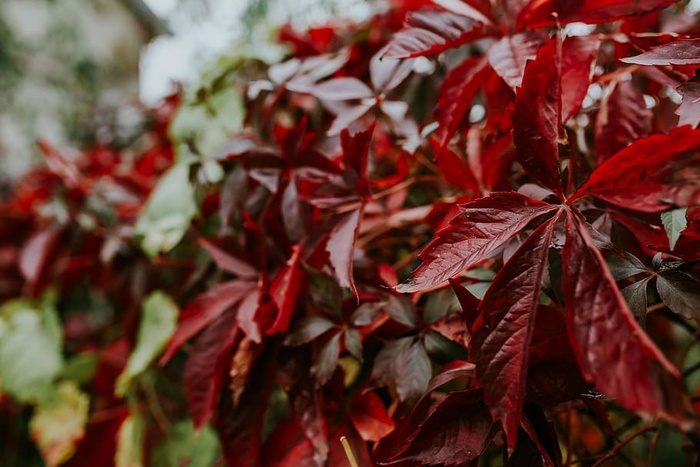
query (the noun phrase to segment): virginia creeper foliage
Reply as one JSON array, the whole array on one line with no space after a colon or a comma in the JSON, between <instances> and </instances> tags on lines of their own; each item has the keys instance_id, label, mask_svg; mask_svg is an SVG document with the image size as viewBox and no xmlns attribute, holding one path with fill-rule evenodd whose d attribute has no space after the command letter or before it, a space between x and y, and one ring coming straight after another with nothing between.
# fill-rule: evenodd
<instances>
[{"instance_id":1,"label":"virginia creeper foliage","mask_svg":"<svg viewBox=\"0 0 700 467\"><path fill-rule=\"evenodd\" d=\"M23 177L0 207L0 417L10 466L32 455L51 465L216 465L247 466L368 465L591 465L597 462L692 462L700 450L698 417L700 286L700 43L698 22L673 0L394 0L361 25L333 24L301 32L282 27L277 42L287 48L279 60L243 55L214 65L193 96L174 96L147 114L149 123L131 146L101 145L77 154L40 142L48 163Z\"/></svg>"}]
</instances>

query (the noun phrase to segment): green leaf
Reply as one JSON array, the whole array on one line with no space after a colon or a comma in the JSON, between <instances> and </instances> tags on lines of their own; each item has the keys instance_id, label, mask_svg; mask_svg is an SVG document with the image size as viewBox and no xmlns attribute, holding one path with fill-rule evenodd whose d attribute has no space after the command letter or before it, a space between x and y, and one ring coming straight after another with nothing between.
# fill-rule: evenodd
<instances>
[{"instance_id":1,"label":"green leaf","mask_svg":"<svg viewBox=\"0 0 700 467\"><path fill-rule=\"evenodd\" d=\"M154 449L150 463L155 467L187 466L192 467L208 467L214 465L220 454L220 444L215 432L209 425L205 425L199 432L195 431L192 420L183 420L172 425L168 438Z\"/></svg>"},{"instance_id":2,"label":"green leaf","mask_svg":"<svg viewBox=\"0 0 700 467\"><path fill-rule=\"evenodd\" d=\"M205 97L200 101L184 105L180 107L169 128L169 134L176 143L192 143L201 156L212 156L219 152L225 143L237 132L242 129L245 115L245 106L240 92L234 86L227 86L219 91ZM177 148L188 150L188 145L181 145Z\"/></svg>"},{"instance_id":3,"label":"green leaf","mask_svg":"<svg viewBox=\"0 0 700 467\"><path fill-rule=\"evenodd\" d=\"M89 403L89 397L80 391L76 384L71 382L62 382L56 389L53 399L41 403L33 413L30 423L30 432L33 439L40 451L47 465L54 466L61 464L71 457L75 450L76 444L83 438L88 417Z\"/></svg>"},{"instance_id":4,"label":"green leaf","mask_svg":"<svg viewBox=\"0 0 700 467\"><path fill-rule=\"evenodd\" d=\"M60 376L65 380L69 380L81 385L89 383L92 379L97 369L98 361L96 354L92 353L80 353L70 358L65 364Z\"/></svg>"},{"instance_id":5,"label":"green leaf","mask_svg":"<svg viewBox=\"0 0 700 467\"><path fill-rule=\"evenodd\" d=\"M117 435L117 448L114 460L115 467L144 467L143 457L144 421L140 415L132 414L123 421Z\"/></svg>"},{"instance_id":6,"label":"green leaf","mask_svg":"<svg viewBox=\"0 0 700 467\"><path fill-rule=\"evenodd\" d=\"M687 228L688 224L686 216L687 208L686 207L663 212L661 214L661 220L669 239L670 250L673 250L680 236L681 232Z\"/></svg>"},{"instance_id":7,"label":"green leaf","mask_svg":"<svg viewBox=\"0 0 700 467\"><path fill-rule=\"evenodd\" d=\"M136 344L124 370L117 380L115 393L121 397L126 393L135 377L144 372L155 358L162 352L177 326L179 310L172 298L160 291L155 291L147 297L142 307L141 320L138 332Z\"/></svg>"},{"instance_id":8,"label":"green leaf","mask_svg":"<svg viewBox=\"0 0 700 467\"><path fill-rule=\"evenodd\" d=\"M60 330L60 321L54 308L46 300L37 307L33 302L22 300L14 300L3 305L0 309L0 385L3 390L22 402L37 401L43 399L51 392L52 382L62 369L63 361L61 345L62 336L57 334L57 322Z\"/></svg>"},{"instance_id":9,"label":"green leaf","mask_svg":"<svg viewBox=\"0 0 700 467\"><path fill-rule=\"evenodd\" d=\"M151 258L169 251L180 241L197 211L194 196L194 190L189 180L189 164L181 163L172 167L162 178L149 198L144 211L137 223L135 229L137 235L141 237L141 247Z\"/></svg>"}]
</instances>

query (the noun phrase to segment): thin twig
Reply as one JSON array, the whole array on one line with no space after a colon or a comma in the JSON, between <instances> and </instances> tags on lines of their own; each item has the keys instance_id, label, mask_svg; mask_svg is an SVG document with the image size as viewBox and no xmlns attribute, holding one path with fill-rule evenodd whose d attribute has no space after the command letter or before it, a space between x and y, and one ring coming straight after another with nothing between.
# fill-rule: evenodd
<instances>
[{"instance_id":1,"label":"thin twig","mask_svg":"<svg viewBox=\"0 0 700 467\"><path fill-rule=\"evenodd\" d=\"M592 467L597 467L601 465L606 461L614 457L625 446L636 438L647 432L659 430L655 424L651 426L647 426L637 430L622 440L615 446L605 455L598 460Z\"/></svg>"},{"instance_id":2,"label":"thin twig","mask_svg":"<svg viewBox=\"0 0 700 467\"><path fill-rule=\"evenodd\" d=\"M647 460L647 466L650 467L652 466L653 456L660 437L661 432L657 431L654 435L650 444L648 457Z\"/></svg>"}]
</instances>

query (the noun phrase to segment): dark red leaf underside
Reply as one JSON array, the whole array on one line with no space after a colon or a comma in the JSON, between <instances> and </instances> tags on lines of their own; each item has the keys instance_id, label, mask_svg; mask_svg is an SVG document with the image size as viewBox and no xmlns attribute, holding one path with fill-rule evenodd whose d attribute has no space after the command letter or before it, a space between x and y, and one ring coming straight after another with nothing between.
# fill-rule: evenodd
<instances>
[{"instance_id":1,"label":"dark red leaf underside","mask_svg":"<svg viewBox=\"0 0 700 467\"><path fill-rule=\"evenodd\" d=\"M221 270L228 272L242 278L257 278L258 272L254 267L243 261L233 256L218 246L203 238L200 238L198 242L201 247L206 250L212 259Z\"/></svg>"},{"instance_id":2,"label":"dark red leaf underside","mask_svg":"<svg viewBox=\"0 0 700 467\"><path fill-rule=\"evenodd\" d=\"M338 216L336 223L331 232L326 247L329 254L329 259L341 287L346 287L351 289L353 294L357 295L357 291L354 280L353 273L353 258L355 246L360 220L362 213L362 207L358 209Z\"/></svg>"},{"instance_id":3,"label":"dark red leaf underside","mask_svg":"<svg viewBox=\"0 0 700 467\"><path fill-rule=\"evenodd\" d=\"M689 39L687 40L681 40L658 46L651 49L637 56L623 58L622 61L626 63L642 65L700 65L700 39Z\"/></svg>"},{"instance_id":4,"label":"dark red leaf underside","mask_svg":"<svg viewBox=\"0 0 700 467\"><path fill-rule=\"evenodd\" d=\"M184 382L189 409L196 428L200 429L213 415L218 399L221 387L222 379L227 369L232 351L240 337L240 332L235 326L235 312L229 312L220 316L205 329L195 341L185 365L184 376Z\"/></svg>"},{"instance_id":5,"label":"dark red leaf underside","mask_svg":"<svg viewBox=\"0 0 700 467\"><path fill-rule=\"evenodd\" d=\"M256 284L252 282L235 280L218 284L206 292L200 295L188 304L181 314L177 329L171 338L165 351L160 360L161 365L167 363L177 350L186 342L227 310L235 305L256 288Z\"/></svg>"},{"instance_id":6,"label":"dark red leaf underside","mask_svg":"<svg viewBox=\"0 0 700 467\"><path fill-rule=\"evenodd\" d=\"M535 58L539 49L547 41L547 36L541 31L526 31L510 36L505 36L491 45L488 50L487 55L489 64L500 77L514 90L521 85L525 68L527 61Z\"/></svg>"},{"instance_id":7,"label":"dark red leaf underside","mask_svg":"<svg viewBox=\"0 0 700 467\"><path fill-rule=\"evenodd\" d=\"M566 37L562 45L562 71L561 82L565 84L561 88L562 96L561 121L566 122L577 113L588 91L592 75L594 62L597 56L601 41L595 36Z\"/></svg>"},{"instance_id":8,"label":"dark red leaf underside","mask_svg":"<svg viewBox=\"0 0 700 467\"><path fill-rule=\"evenodd\" d=\"M652 125L652 111L647 108L643 95L632 81L622 81L615 84L613 90L604 99L597 116L595 130L595 148L596 160L599 165L632 142L640 138L648 136Z\"/></svg>"},{"instance_id":9,"label":"dark red leaf underside","mask_svg":"<svg viewBox=\"0 0 700 467\"><path fill-rule=\"evenodd\" d=\"M401 292L412 292L430 289L442 284L455 275L478 262L488 258L501 248L511 237L527 226L534 219L558 208L515 192L499 192L461 206L461 214L452 219L448 227L438 232L432 242L421 252L420 257L423 262L414 272L412 277L395 288Z\"/></svg>"},{"instance_id":10,"label":"dark red leaf underside","mask_svg":"<svg viewBox=\"0 0 700 467\"><path fill-rule=\"evenodd\" d=\"M261 450L262 432L267 404L272 387L274 366L277 361L278 351L278 346L274 343L267 346L256 362L239 403L234 406L232 392L227 388L222 392L217 410L217 416L215 423L220 440L224 457L228 465L239 467L257 467L261 465Z\"/></svg>"},{"instance_id":11,"label":"dark red leaf underside","mask_svg":"<svg viewBox=\"0 0 700 467\"><path fill-rule=\"evenodd\" d=\"M671 423L689 430L694 424L690 403L677 369L664 357L645 332L635 321L587 227L576 215L572 213L567 220L567 237L563 252L564 266L564 288L567 310L567 323L582 374L603 392L615 398L627 409L654 416L659 416Z\"/></svg>"},{"instance_id":12,"label":"dark red leaf underside","mask_svg":"<svg viewBox=\"0 0 700 467\"><path fill-rule=\"evenodd\" d=\"M526 173L535 180L561 196L562 192L558 164L559 159L558 148L558 141L561 122L561 37L556 35L540 49L536 59L527 63L525 70L522 85L516 93L515 108L512 115L514 144L516 148L516 156Z\"/></svg>"},{"instance_id":13,"label":"dark red leaf underside","mask_svg":"<svg viewBox=\"0 0 700 467\"><path fill-rule=\"evenodd\" d=\"M484 320L472 340L470 355L476 366L480 384L484 387L485 398L494 420L501 421L509 446L514 447L517 440L525 397L526 379L528 368L528 350L532 338L536 312L539 304L542 279L546 268L550 244L557 216L535 229L499 272L482 300L480 309Z\"/></svg>"},{"instance_id":14,"label":"dark red leaf underside","mask_svg":"<svg viewBox=\"0 0 700 467\"><path fill-rule=\"evenodd\" d=\"M488 409L484 403L481 389L454 392L447 395L417 430L390 460L388 464L405 461L419 462L429 465L446 465L463 464L476 458L482 454L497 431Z\"/></svg>"},{"instance_id":15,"label":"dark red leaf underside","mask_svg":"<svg viewBox=\"0 0 700 467\"><path fill-rule=\"evenodd\" d=\"M518 19L518 28L526 27L533 28L555 25L557 21L561 24L573 22L601 23L614 21L625 17L641 15L667 7L677 2L677 0L583 0L576 1L567 0L534 0L522 11ZM553 13L557 13L557 18L553 17Z\"/></svg>"},{"instance_id":16,"label":"dark red leaf underside","mask_svg":"<svg viewBox=\"0 0 700 467\"><path fill-rule=\"evenodd\" d=\"M486 71L486 61L484 57L469 58L448 73L439 90L439 96L435 112L435 117L439 124L442 146L449 142L469 111L470 105L481 85Z\"/></svg>"},{"instance_id":17,"label":"dark red leaf underside","mask_svg":"<svg viewBox=\"0 0 700 467\"><path fill-rule=\"evenodd\" d=\"M488 33L484 24L464 16L447 11L431 10L423 10L409 14L405 28L395 34L386 51L384 56L388 58L409 58L436 54L448 49L455 48L461 45L466 44L483 37Z\"/></svg>"},{"instance_id":18,"label":"dark red leaf underside","mask_svg":"<svg viewBox=\"0 0 700 467\"><path fill-rule=\"evenodd\" d=\"M685 206L700 203L700 187L697 182L700 168L700 131L684 126L672 130L668 135L658 134L636 141L610 158L598 167L570 199L569 203L585 196L594 196L622 207L648 212L656 212L664 210L672 205Z\"/></svg>"}]
</instances>

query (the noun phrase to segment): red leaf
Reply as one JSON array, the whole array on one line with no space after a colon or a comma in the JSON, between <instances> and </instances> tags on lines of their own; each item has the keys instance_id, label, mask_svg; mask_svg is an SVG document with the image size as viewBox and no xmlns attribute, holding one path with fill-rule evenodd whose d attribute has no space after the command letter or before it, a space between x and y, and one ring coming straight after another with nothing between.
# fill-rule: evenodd
<instances>
[{"instance_id":1,"label":"red leaf","mask_svg":"<svg viewBox=\"0 0 700 467\"><path fill-rule=\"evenodd\" d=\"M263 295L259 289L254 289L241 300L237 315L237 321L238 325L244 332L249 339L258 344L262 342L262 332L259 320L259 315L263 309L262 299Z\"/></svg>"},{"instance_id":2,"label":"red leaf","mask_svg":"<svg viewBox=\"0 0 700 467\"><path fill-rule=\"evenodd\" d=\"M276 318L271 327L266 330L265 334L270 335L277 333L286 331L289 325L297 300L306 280L306 272L301 263L301 258L302 250L300 245L295 245L291 257L283 269L280 271L272 282L270 289L270 294L277 307L277 313Z\"/></svg>"},{"instance_id":3,"label":"red leaf","mask_svg":"<svg viewBox=\"0 0 700 467\"><path fill-rule=\"evenodd\" d=\"M512 116L514 141L516 149L516 156L526 173L536 181L551 189L561 197L562 191L558 167L559 156L558 151L558 141L561 122L561 75L562 71L561 38L558 34L541 48L535 60L528 63L525 69L522 86L516 93L515 106Z\"/></svg>"},{"instance_id":4,"label":"red leaf","mask_svg":"<svg viewBox=\"0 0 700 467\"><path fill-rule=\"evenodd\" d=\"M372 141L372 136L376 122L373 122L371 126L365 130L357 132L351 135L348 130L344 130L341 134L341 143L344 165L347 170L352 170L352 174L345 174L346 176L352 175L351 180L354 184L354 188L356 193L362 196L366 196L370 194L367 179L367 167L369 156L370 145Z\"/></svg>"},{"instance_id":5,"label":"red leaf","mask_svg":"<svg viewBox=\"0 0 700 467\"><path fill-rule=\"evenodd\" d=\"M324 413L324 396L323 389L317 387L316 381L308 376L312 371L311 363L305 353L297 353L290 356L289 360L283 360L282 373L279 381L287 390L292 418L298 419L300 426L300 430L310 442L317 458L323 461L327 458L329 450L328 442L329 438L326 420Z\"/></svg>"},{"instance_id":6,"label":"red leaf","mask_svg":"<svg viewBox=\"0 0 700 467\"><path fill-rule=\"evenodd\" d=\"M652 111L647 108L643 95L632 81L622 81L613 84L613 90L604 99L597 116L595 130L595 153L598 164L602 164L606 160L632 142L649 134L652 124Z\"/></svg>"},{"instance_id":7,"label":"red leaf","mask_svg":"<svg viewBox=\"0 0 700 467\"><path fill-rule=\"evenodd\" d=\"M480 189L477 180L466 162L459 157L447 147L440 145L435 138L430 140L433 151L433 155L436 161L438 168L448 182L453 184L473 193L479 193Z\"/></svg>"},{"instance_id":8,"label":"red leaf","mask_svg":"<svg viewBox=\"0 0 700 467\"><path fill-rule=\"evenodd\" d=\"M234 306L255 289L256 284L251 282L235 280L218 284L208 291L198 296L186 306L180 316L178 327L171 339L160 361L161 366L167 363L174 354L182 345L208 325L228 309Z\"/></svg>"},{"instance_id":9,"label":"red leaf","mask_svg":"<svg viewBox=\"0 0 700 467\"><path fill-rule=\"evenodd\" d=\"M584 0L580 1L562 0L533 0L521 12L517 21L519 29L526 27L535 28L555 25L557 21L561 24L573 22L600 23L609 22L626 17L641 15L667 7L677 2L677 0L636 0L632 2L628 0ZM556 20L553 13L557 14Z\"/></svg>"},{"instance_id":10,"label":"red leaf","mask_svg":"<svg viewBox=\"0 0 700 467\"><path fill-rule=\"evenodd\" d=\"M240 332L235 326L235 313L230 312L220 316L206 328L195 341L185 365L184 376L184 381L189 408L196 428L200 428L211 418L217 404L221 387L222 379L227 370L231 354L234 347L240 339Z\"/></svg>"},{"instance_id":11,"label":"red leaf","mask_svg":"<svg viewBox=\"0 0 700 467\"><path fill-rule=\"evenodd\" d=\"M526 227L529 222L538 217L553 211L556 207L514 192L496 193L461 206L461 213L451 220L448 227L438 232L432 242L419 255L423 262L414 272L412 277L396 287L399 292L412 292L426 290L440 285L455 275L480 261L488 258L501 248L511 237Z\"/></svg>"},{"instance_id":12,"label":"red leaf","mask_svg":"<svg viewBox=\"0 0 700 467\"><path fill-rule=\"evenodd\" d=\"M261 465L269 467L316 467L318 464L314 447L305 435L298 421L294 418L290 418L278 424L265 442L262 452L262 460Z\"/></svg>"},{"instance_id":13,"label":"red leaf","mask_svg":"<svg viewBox=\"0 0 700 467\"><path fill-rule=\"evenodd\" d=\"M478 310L480 305L480 300L473 295L469 290L452 279L448 280L462 308L463 316L469 331L473 333L475 324L480 315Z\"/></svg>"},{"instance_id":14,"label":"red leaf","mask_svg":"<svg viewBox=\"0 0 700 467\"><path fill-rule=\"evenodd\" d=\"M392 58L409 58L436 54L448 49L454 48L483 37L488 34L485 25L466 16L445 11L431 10L422 10L408 14L405 28L394 35L383 57Z\"/></svg>"},{"instance_id":15,"label":"red leaf","mask_svg":"<svg viewBox=\"0 0 700 467\"><path fill-rule=\"evenodd\" d=\"M50 170L59 177L68 188L73 189L82 189L85 181L78 167L76 166L74 161L69 159L46 141L40 140L37 143L40 149L44 154Z\"/></svg>"},{"instance_id":16,"label":"red leaf","mask_svg":"<svg viewBox=\"0 0 700 467\"><path fill-rule=\"evenodd\" d=\"M562 71L561 82L566 84L561 87L562 94L561 121L566 122L577 113L587 93L590 83L593 70L593 65L599 50L600 42L596 36L566 37L562 45Z\"/></svg>"},{"instance_id":17,"label":"red leaf","mask_svg":"<svg viewBox=\"0 0 700 467\"><path fill-rule=\"evenodd\" d=\"M584 375L604 392L617 399L625 408L653 416L659 416L667 421L684 429L690 429L694 425L692 409L683 383L676 368L666 359L634 319L588 229L578 217L570 215L567 221L567 237L563 252L564 270L564 290L567 308L567 323L579 364Z\"/></svg>"},{"instance_id":18,"label":"red leaf","mask_svg":"<svg viewBox=\"0 0 700 467\"><path fill-rule=\"evenodd\" d=\"M366 441L377 442L393 431L395 427L394 421L389 416L380 398L374 392L365 392L367 393L357 395L352 401L351 406L350 419L361 437Z\"/></svg>"},{"instance_id":19,"label":"red leaf","mask_svg":"<svg viewBox=\"0 0 700 467\"><path fill-rule=\"evenodd\" d=\"M639 55L621 59L624 63L643 65L695 65L700 64L700 39L689 39L687 40L681 40L658 46L651 49Z\"/></svg>"},{"instance_id":20,"label":"red leaf","mask_svg":"<svg viewBox=\"0 0 700 467\"><path fill-rule=\"evenodd\" d=\"M539 227L527 238L499 272L482 300L480 308L484 322L472 339L470 352L471 360L475 363L480 384L484 387L485 399L495 421L501 420L509 447L513 448L517 440L525 397L526 379L528 368L528 350L532 338L536 312L539 304L541 284L545 272L552 235L558 215Z\"/></svg>"},{"instance_id":21,"label":"red leaf","mask_svg":"<svg viewBox=\"0 0 700 467\"><path fill-rule=\"evenodd\" d=\"M19 255L19 270L26 280L31 290L34 290L39 283L42 277L46 275L48 268L54 264L50 260L56 249L58 240L63 230L61 227L51 227L33 234L23 246Z\"/></svg>"},{"instance_id":22,"label":"red leaf","mask_svg":"<svg viewBox=\"0 0 700 467\"><path fill-rule=\"evenodd\" d=\"M483 57L469 58L450 71L446 76L440 87L438 100L435 112L435 116L442 134L441 145L445 145L452 137L464 119L479 88L486 71L486 61Z\"/></svg>"},{"instance_id":23,"label":"red leaf","mask_svg":"<svg viewBox=\"0 0 700 467\"><path fill-rule=\"evenodd\" d=\"M677 90L682 96L682 101L677 111L677 113L680 117L678 125L691 125L691 127L696 128L700 125L700 76L696 76L678 87Z\"/></svg>"},{"instance_id":24,"label":"red leaf","mask_svg":"<svg viewBox=\"0 0 700 467\"><path fill-rule=\"evenodd\" d=\"M521 33L517 33L511 36L505 36L491 45L488 50L487 55L489 63L495 72L514 90L521 86L524 71L526 66L526 62L535 58L540 47L545 43L547 36L540 31L526 31Z\"/></svg>"},{"instance_id":25,"label":"red leaf","mask_svg":"<svg viewBox=\"0 0 700 467\"><path fill-rule=\"evenodd\" d=\"M362 208L340 215L330 234L326 247L329 254L329 259L338 279L340 286L350 288L355 296L357 296L357 290L354 282L353 273L353 259L359 223L362 213Z\"/></svg>"},{"instance_id":26,"label":"red leaf","mask_svg":"<svg viewBox=\"0 0 700 467\"><path fill-rule=\"evenodd\" d=\"M482 390L467 390L450 393L446 396L417 430L390 460L388 464L404 461L420 462L427 465L456 464L465 464L481 455L484 451L497 431L488 409L484 403Z\"/></svg>"},{"instance_id":27,"label":"red leaf","mask_svg":"<svg viewBox=\"0 0 700 467\"><path fill-rule=\"evenodd\" d=\"M221 442L222 450L227 463L232 466L260 466L262 432L268 400L273 386L273 371L278 357L278 345L268 345L258 359L251 373L248 383L239 403L234 406L231 392L226 388L220 398L215 423Z\"/></svg>"},{"instance_id":28,"label":"red leaf","mask_svg":"<svg viewBox=\"0 0 700 467\"><path fill-rule=\"evenodd\" d=\"M569 200L569 204L587 195L593 196L623 207L646 212L656 212L668 209L669 205L687 206L700 203L700 188L697 184L697 172L700 167L700 130L694 130L687 126L672 129L668 135L660 134L638 140L619 152L599 166Z\"/></svg>"},{"instance_id":29,"label":"red leaf","mask_svg":"<svg viewBox=\"0 0 700 467\"><path fill-rule=\"evenodd\" d=\"M258 275L258 271L253 267L247 263L231 255L216 245L201 237L198 241L199 245L206 250L218 267L224 271L236 275L241 278L252 279L256 279Z\"/></svg>"}]
</instances>

